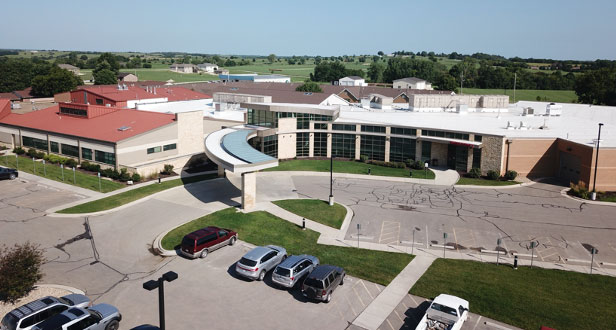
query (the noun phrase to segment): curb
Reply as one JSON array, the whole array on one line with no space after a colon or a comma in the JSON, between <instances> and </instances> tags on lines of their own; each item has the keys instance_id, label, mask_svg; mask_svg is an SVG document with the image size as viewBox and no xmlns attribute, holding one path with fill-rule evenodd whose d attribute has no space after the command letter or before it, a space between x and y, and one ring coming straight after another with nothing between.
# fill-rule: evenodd
<instances>
[{"instance_id":1,"label":"curb","mask_svg":"<svg viewBox=\"0 0 616 330\"><path fill-rule=\"evenodd\" d=\"M531 181L522 183L509 185L501 186L492 186L470 185L461 185L455 184L456 187L464 188L483 189L505 189L518 188L522 187L531 186L542 181L542 180L549 179L546 177L542 177Z\"/></svg>"},{"instance_id":2,"label":"curb","mask_svg":"<svg viewBox=\"0 0 616 330\"><path fill-rule=\"evenodd\" d=\"M585 204L598 205L616 207L616 203L612 202L605 202L588 200L569 195L569 194L566 193L572 188L565 188L560 191L561 195L569 199L574 200L578 202L585 203Z\"/></svg>"},{"instance_id":3,"label":"curb","mask_svg":"<svg viewBox=\"0 0 616 330\"><path fill-rule=\"evenodd\" d=\"M102 215L115 212L148 200L160 194L168 192L178 188L187 187L197 184L205 182L210 182L225 179L223 178L213 178L213 179L190 183L185 185L182 185L164 190L144 197L126 204L111 209L100 211L88 213L71 214L57 213L53 208L46 211L46 216L51 217L76 217L93 216ZM103 197L102 199L107 197ZM93 200L92 202L97 200Z\"/></svg>"},{"instance_id":4,"label":"curb","mask_svg":"<svg viewBox=\"0 0 616 330\"><path fill-rule=\"evenodd\" d=\"M337 238L343 240L349 227L353 217L354 217L354 213L353 210L344 204L338 203L340 205L344 206L347 212L340 228L338 229L339 231Z\"/></svg>"},{"instance_id":5,"label":"curb","mask_svg":"<svg viewBox=\"0 0 616 330\"><path fill-rule=\"evenodd\" d=\"M383 176L363 174L342 173L338 173L334 172L333 175L334 178L357 179L362 180L374 180L420 184L441 185L435 183L436 179L430 179L408 178L403 177ZM318 176L325 176L329 177L329 172L309 171L262 171L258 173L260 174L273 175L278 172L287 173L291 175Z\"/></svg>"},{"instance_id":6,"label":"curb","mask_svg":"<svg viewBox=\"0 0 616 330\"><path fill-rule=\"evenodd\" d=\"M46 288L53 288L66 290L72 293L76 294L80 294L85 295L85 292L79 289L72 287L63 285L51 284L37 284L36 287Z\"/></svg>"}]
</instances>

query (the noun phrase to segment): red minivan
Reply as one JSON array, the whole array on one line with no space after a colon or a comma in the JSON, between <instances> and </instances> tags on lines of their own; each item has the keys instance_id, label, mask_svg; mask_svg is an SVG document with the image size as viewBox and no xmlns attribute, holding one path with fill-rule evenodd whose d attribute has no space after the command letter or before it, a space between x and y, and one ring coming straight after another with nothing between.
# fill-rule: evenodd
<instances>
[{"instance_id":1,"label":"red minivan","mask_svg":"<svg viewBox=\"0 0 616 330\"><path fill-rule=\"evenodd\" d=\"M231 230L210 226L185 235L182 241L180 250L183 255L190 258L196 258L198 257L205 258L208 253L223 246L230 245L234 245L237 239L238 234Z\"/></svg>"}]
</instances>

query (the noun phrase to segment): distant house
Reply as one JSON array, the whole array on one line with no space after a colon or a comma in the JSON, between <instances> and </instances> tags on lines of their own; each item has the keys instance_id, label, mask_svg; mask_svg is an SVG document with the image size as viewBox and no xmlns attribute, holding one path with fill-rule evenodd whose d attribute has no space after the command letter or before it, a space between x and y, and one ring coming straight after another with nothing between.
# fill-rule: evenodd
<instances>
[{"instance_id":1,"label":"distant house","mask_svg":"<svg viewBox=\"0 0 616 330\"><path fill-rule=\"evenodd\" d=\"M201 71L212 73L214 73L217 69L218 71L218 65L209 63L203 63L198 65L198 69Z\"/></svg>"},{"instance_id":2,"label":"distant house","mask_svg":"<svg viewBox=\"0 0 616 330\"><path fill-rule=\"evenodd\" d=\"M136 82L138 81L138 77L134 74L125 72L120 72L117 76L118 81L121 82Z\"/></svg>"},{"instance_id":3,"label":"distant house","mask_svg":"<svg viewBox=\"0 0 616 330\"><path fill-rule=\"evenodd\" d=\"M58 66L59 68L67 70L71 72L76 75L78 75L80 74L80 70L79 68L69 64L58 64Z\"/></svg>"},{"instance_id":4,"label":"distant house","mask_svg":"<svg viewBox=\"0 0 616 330\"><path fill-rule=\"evenodd\" d=\"M393 81L393 89L410 89L427 90L431 90L433 89L430 83L425 80L419 78L411 77L399 79Z\"/></svg>"},{"instance_id":5,"label":"distant house","mask_svg":"<svg viewBox=\"0 0 616 330\"><path fill-rule=\"evenodd\" d=\"M197 72L198 68L196 65L192 64L173 64L170 66L170 70L174 72L185 73L193 73Z\"/></svg>"},{"instance_id":6,"label":"distant house","mask_svg":"<svg viewBox=\"0 0 616 330\"><path fill-rule=\"evenodd\" d=\"M364 78L357 76L347 76L349 77L340 78L338 82L340 86L367 86L367 85Z\"/></svg>"}]
</instances>

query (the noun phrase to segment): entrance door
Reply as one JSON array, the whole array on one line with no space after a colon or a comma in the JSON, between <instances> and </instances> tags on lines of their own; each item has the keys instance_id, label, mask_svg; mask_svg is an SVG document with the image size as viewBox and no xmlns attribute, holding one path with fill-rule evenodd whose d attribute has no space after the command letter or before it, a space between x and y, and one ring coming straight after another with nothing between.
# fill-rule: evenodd
<instances>
[{"instance_id":1,"label":"entrance door","mask_svg":"<svg viewBox=\"0 0 616 330\"><path fill-rule=\"evenodd\" d=\"M580 158L576 156L566 152L561 151L559 155L560 161L559 172L558 177L570 183L572 182L577 184L579 180L580 174L580 167L581 163Z\"/></svg>"},{"instance_id":2,"label":"entrance door","mask_svg":"<svg viewBox=\"0 0 616 330\"><path fill-rule=\"evenodd\" d=\"M464 146L459 146L451 144L448 145L447 166L449 169L453 169L460 172L467 172L468 152L468 147Z\"/></svg>"}]
</instances>

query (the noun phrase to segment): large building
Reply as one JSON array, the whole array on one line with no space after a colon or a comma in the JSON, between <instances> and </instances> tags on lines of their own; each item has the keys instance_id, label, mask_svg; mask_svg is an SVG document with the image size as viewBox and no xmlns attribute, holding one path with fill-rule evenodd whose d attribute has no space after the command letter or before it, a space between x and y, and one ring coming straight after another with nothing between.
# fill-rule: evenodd
<instances>
[{"instance_id":1,"label":"large building","mask_svg":"<svg viewBox=\"0 0 616 330\"><path fill-rule=\"evenodd\" d=\"M399 79L393 81L393 89L413 89L428 90L432 90L431 84L425 80L419 78L411 77Z\"/></svg>"},{"instance_id":2,"label":"large building","mask_svg":"<svg viewBox=\"0 0 616 330\"><path fill-rule=\"evenodd\" d=\"M268 75L246 74L231 74L228 73L224 74L219 74L219 79L225 82L241 82L268 83L290 83L291 81L290 77L282 75L274 74Z\"/></svg>"}]
</instances>

